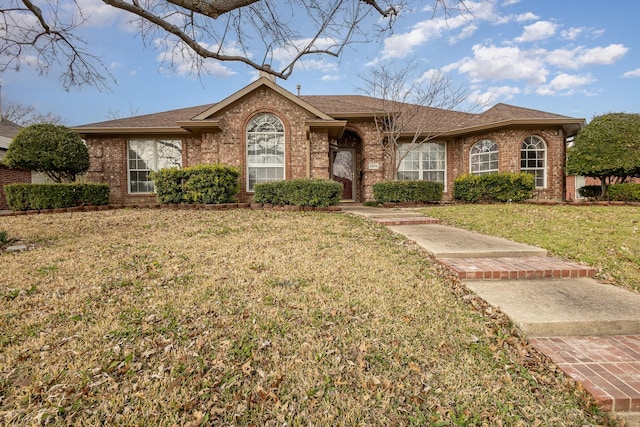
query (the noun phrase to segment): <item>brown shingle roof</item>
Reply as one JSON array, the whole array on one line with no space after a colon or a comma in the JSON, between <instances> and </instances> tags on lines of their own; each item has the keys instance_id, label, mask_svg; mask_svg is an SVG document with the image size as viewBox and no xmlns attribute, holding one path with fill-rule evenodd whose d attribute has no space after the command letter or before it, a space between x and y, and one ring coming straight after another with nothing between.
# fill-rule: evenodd
<instances>
[{"instance_id":1,"label":"brown shingle roof","mask_svg":"<svg viewBox=\"0 0 640 427\"><path fill-rule=\"evenodd\" d=\"M8 138L12 138L16 136L18 132L22 129L22 126L10 121L0 117L0 135Z\"/></svg>"},{"instance_id":2,"label":"brown shingle roof","mask_svg":"<svg viewBox=\"0 0 640 427\"><path fill-rule=\"evenodd\" d=\"M177 127L176 122L181 121L186 121L191 119L195 116L216 104L207 104L198 106L144 115L112 120L77 126L73 128L81 131L82 128L92 128L96 127L105 128L123 128L146 127Z\"/></svg>"},{"instance_id":3,"label":"brown shingle roof","mask_svg":"<svg viewBox=\"0 0 640 427\"><path fill-rule=\"evenodd\" d=\"M425 127L424 122L429 127L428 131L438 133L459 134L476 130L516 123L521 124L531 121L535 125L544 122L552 122L558 125L564 122L579 127L583 120L541 111L500 103L481 113L477 114L419 106L419 112L405 129L406 133ZM371 117L389 109L389 103L377 98L360 95L305 95L298 98L335 119L362 117ZM94 128L108 133L108 129L139 128L173 128L180 129L177 123L191 120L215 106L216 103L121 119L107 121L79 126L74 128L82 133L83 128ZM402 111L412 104L392 103L395 111Z\"/></svg>"}]
</instances>

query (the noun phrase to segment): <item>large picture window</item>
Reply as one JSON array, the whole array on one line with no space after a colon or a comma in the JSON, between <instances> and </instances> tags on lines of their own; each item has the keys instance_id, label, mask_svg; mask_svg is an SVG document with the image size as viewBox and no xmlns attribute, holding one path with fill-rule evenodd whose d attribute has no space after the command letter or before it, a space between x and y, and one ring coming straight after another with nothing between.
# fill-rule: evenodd
<instances>
[{"instance_id":1,"label":"large picture window","mask_svg":"<svg viewBox=\"0 0 640 427\"><path fill-rule=\"evenodd\" d=\"M153 183L149 178L149 172L161 169L174 167L179 168L182 166L182 141L170 139L133 139L128 141L128 177L129 193L151 193L154 189Z\"/></svg>"},{"instance_id":2,"label":"large picture window","mask_svg":"<svg viewBox=\"0 0 640 427\"><path fill-rule=\"evenodd\" d=\"M254 187L258 183L282 180L285 178L285 141L284 126L282 122L279 118L272 114L265 113L255 116L249 123L247 127L247 190L251 192L254 191Z\"/></svg>"},{"instance_id":3,"label":"large picture window","mask_svg":"<svg viewBox=\"0 0 640 427\"><path fill-rule=\"evenodd\" d=\"M446 144L443 142L427 142L418 146L409 143L399 144L398 151L398 158L401 159L398 170L398 180L425 180L446 183Z\"/></svg>"},{"instance_id":4,"label":"large picture window","mask_svg":"<svg viewBox=\"0 0 640 427\"><path fill-rule=\"evenodd\" d=\"M499 153L497 144L493 141L489 140L481 140L474 144L470 151L470 173L473 175L483 175L498 172L499 166Z\"/></svg>"},{"instance_id":5,"label":"large picture window","mask_svg":"<svg viewBox=\"0 0 640 427\"><path fill-rule=\"evenodd\" d=\"M536 188L542 188L546 187L546 145L543 139L534 135L524 139L521 149L521 171L524 172L530 173L534 176Z\"/></svg>"}]
</instances>

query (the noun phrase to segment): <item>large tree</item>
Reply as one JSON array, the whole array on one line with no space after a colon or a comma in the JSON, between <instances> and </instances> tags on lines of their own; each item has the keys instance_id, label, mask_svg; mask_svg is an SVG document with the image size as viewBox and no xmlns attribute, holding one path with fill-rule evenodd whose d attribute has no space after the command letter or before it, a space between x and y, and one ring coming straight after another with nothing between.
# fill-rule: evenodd
<instances>
[{"instance_id":1,"label":"large tree","mask_svg":"<svg viewBox=\"0 0 640 427\"><path fill-rule=\"evenodd\" d=\"M101 0L107 5L129 13L145 41L153 45L159 39L165 39L163 45L172 53L167 57L180 56L193 60L195 69L200 69L205 59L240 62L283 79L289 78L296 63L304 56L317 54L339 56L347 45L366 41L392 27L398 14L406 7L404 0L118 0ZM0 71L10 68L18 69L25 63L34 63L40 72L48 72L56 63L63 68L62 80L65 88L84 85L107 86L110 78L108 67L92 48L79 35L79 29L91 18L84 16L78 2L71 0L5 0L0 7ZM465 0L431 0L434 7L443 10L445 15L459 11ZM271 68L277 59L282 64L279 69Z\"/></svg>"},{"instance_id":2,"label":"large tree","mask_svg":"<svg viewBox=\"0 0 640 427\"><path fill-rule=\"evenodd\" d=\"M51 112L45 113L40 112L34 105L27 105L14 101L7 101L2 106L1 117L22 126L26 126L44 123L61 124L64 122L63 118Z\"/></svg>"},{"instance_id":3,"label":"large tree","mask_svg":"<svg viewBox=\"0 0 640 427\"><path fill-rule=\"evenodd\" d=\"M77 176L86 172L90 165L88 150L78 133L64 126L51 124L37 124L22 128L10 144L4 159L4 163L7 167L34 171L44 173L55 182L75 181Z\"/></svg>"},{"instance_id":4,"label":"large tree","mask_svg":"<svg viewBox=\"0 0 640 427\"><path fill-rule=\"evenodd\" d=\"M620 113L611 113L596 117L577 133L572 146L567 149L566 175L578 175L596 178L600 179L602 188L601 197L606 198L606 187L613 182L624 182L630 177L640 176L640 114Z\"/></svg>"},{"instance_id":5,"label":"large tree","mask_svg":"<svg viewBox=\"0 0 640 427\"><path fill-rule=\"evenodd\" d=\"M398 180L398 170L403 160L422 145L437 138L446 128L445 119L449 119L456 113L452 112L468 99L467 90L454 85L448 75L436 70L423 71L420 67L420 63L414 60L408 63L378 62L372 65L368 73L361 76L362 84L357 91L377 99L375 122L382 146L385 152L387 179Z\"/></svg>"}]
</instances>

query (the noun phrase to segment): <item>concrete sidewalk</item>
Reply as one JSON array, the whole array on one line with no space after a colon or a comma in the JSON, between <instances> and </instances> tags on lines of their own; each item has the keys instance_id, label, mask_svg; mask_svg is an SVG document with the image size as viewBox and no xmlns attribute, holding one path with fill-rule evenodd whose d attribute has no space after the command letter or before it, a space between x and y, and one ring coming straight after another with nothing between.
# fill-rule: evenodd
<instances>
[{"instance_id":1,"label":"concrete sidewalk","mask_svg":"<svg viewBox=\"0 0 640 427\"><path fill-rule=\"evenodd\" d=\"M505 313L529 338L532 345L548 356L568 375L580 383L590 392L603 408L625 417L628 426L640 426L640 309L640 294L594 280L595 269L586 266L546 256L546 250L478 233L440 225L434 219L422 217L418 209L387 209L359 206L342 206L342 211L374 220L414 241L457 275L465 286L490 304Z\"/></svg>"}]
</instances>

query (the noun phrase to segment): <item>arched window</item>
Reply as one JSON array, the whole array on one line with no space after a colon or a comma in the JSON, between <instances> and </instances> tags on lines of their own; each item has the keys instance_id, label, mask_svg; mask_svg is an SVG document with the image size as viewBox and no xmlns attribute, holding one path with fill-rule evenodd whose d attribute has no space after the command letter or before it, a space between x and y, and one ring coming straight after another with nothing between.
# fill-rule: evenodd
<instances>
[{"instance_id":1,"label":"arched window","mask_svg":"<svg viewBox=\"0 0 640 427\"><path fill-rule=\"evenodd\" d=\"M474 175L483 175L498 172L499 165L498 158L499 153L497 144L493 141L489 140L481 140L473 145L470 152L470 173Z\"/></svg>"},{"instance_id":2,"label":"arched window","mask_svg":"<svg viewBox=\"0 0 640 427\"><path fill-rule=\"evenodd\" d=\"M542 188L546 187L546 145L543 139L538 136L533 135L526 138L524 140L521 147L521 171L533 174L534 175L536 188Z\"/></svg>"},{"instance_id":3,"label":"arched window","mask_svg":"<svg viewBox=\"0 0 640 427\"><path fill-rule=\"evenodd\" d=\"M246 134L247 138L247 191L253 192L256 183L284 180L285 176L285 141L284 126L281 120L273 114L264 113L255 116L248 124Z\"/></svg>"}]
</instances>

